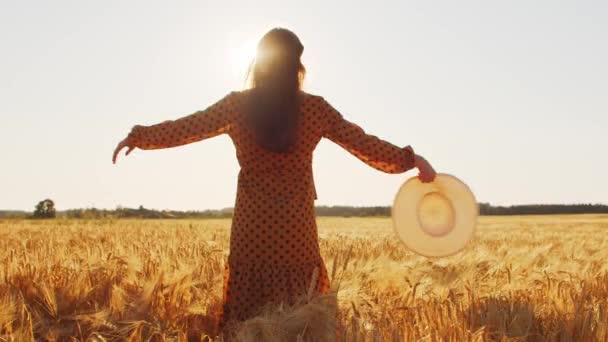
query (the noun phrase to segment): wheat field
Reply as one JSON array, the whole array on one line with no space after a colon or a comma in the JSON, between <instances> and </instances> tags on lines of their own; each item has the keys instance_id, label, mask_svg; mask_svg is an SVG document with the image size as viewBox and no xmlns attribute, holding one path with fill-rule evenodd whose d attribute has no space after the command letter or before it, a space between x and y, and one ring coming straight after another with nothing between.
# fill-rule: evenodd
<instances>
[{"instance_id":1,"label":"wheat field","mask_svg":"<svg viewBox=\"0 0 608 342\"><path fill-rule=\"evenodd\" d=\"M319 341L339 338L345 341L608 341L608 215L576 216L481 217L474 241L461 253L447 258L429 259L411 253L396 239L389 218L318 218L320 243L334 289L331 294L290 307L284 306L271 309L240 325L230 336L233 340ZM223 263L227 254L230 221L223 219L202 220L0 220L0 341L219 341L216 323L221 305Z\"/></svg>"}]
</instances>

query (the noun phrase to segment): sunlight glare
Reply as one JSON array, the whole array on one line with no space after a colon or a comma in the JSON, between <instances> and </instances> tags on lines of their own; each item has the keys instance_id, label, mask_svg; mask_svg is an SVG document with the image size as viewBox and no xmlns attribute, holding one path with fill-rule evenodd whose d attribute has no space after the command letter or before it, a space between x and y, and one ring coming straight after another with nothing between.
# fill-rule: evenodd
<instances>
[{"instance_id":1,"label":"sunlight glare","mask_svg":"<svg viewBox=\"0 0 608 342\"><path fill-rule=\"evenodd\" d=\"M245 41L239 45L237 45L230 50L230 66L232 71L235 76L240 77L244 79L250 65L254 58L256 53L256 49L257 41L252 39Z\"/></svg>"}]
</instances>

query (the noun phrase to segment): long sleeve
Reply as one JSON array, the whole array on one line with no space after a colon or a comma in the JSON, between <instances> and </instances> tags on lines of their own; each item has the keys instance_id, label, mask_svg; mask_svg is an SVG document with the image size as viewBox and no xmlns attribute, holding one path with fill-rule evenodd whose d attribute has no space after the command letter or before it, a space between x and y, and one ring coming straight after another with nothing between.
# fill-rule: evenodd
<instances>
[{"instance_id":1,"label":"long sleeve","mask_svg":"<svg viewBox=\"0 0 608 342\"><path fill-rule=\"evenodd\" d=\"M325 122L327 126L325 130L324 136L339 145L362 161L374 168L383 172L390 173L403 173L414 167L414 153L411 147L407 146L403 148L398 147L373 135L367 134L362 128L355 124L346 120L339 112L323 99L321 99L321 109L324 113L326 118Z\"/></svg>"},{"instance_id":2,"label":"long sleeve","mask_svg":"<svg viewBox=\"0 0 608 342\"><path fill-rule=\"evenodd\" d=\"M232 92L217 102L205 109L175 120L171 120L150 126L136 126L128 136L134 146L144 150L168 148L187 144L216 136L228 132L234 119L234 105L233 105L235 93Z\"/></svg>"}]
</instances>

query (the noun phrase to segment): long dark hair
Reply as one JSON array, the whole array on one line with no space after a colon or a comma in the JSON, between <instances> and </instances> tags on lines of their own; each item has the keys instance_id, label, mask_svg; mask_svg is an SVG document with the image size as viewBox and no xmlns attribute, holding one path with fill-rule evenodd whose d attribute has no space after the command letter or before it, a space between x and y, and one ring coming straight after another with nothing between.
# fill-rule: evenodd
<instances>
[{"instance_id":1,"label":"long dark hair","mask_svg":"<svg viewBox=\"0 0 608 342\"><path fill-rule=\"evenodd\" d=\"M275 28L266 33L258 43L256 56L249 69L247 77L248 84L251 89L246 108L249 121L259 145L273 152L288 152L295 143L295 130L298 118L298 95L301 88L305 73L305 68L301 62L301 58L304 48L298 37L292 31L282 28Z\"/></svg>"}]
</instances>

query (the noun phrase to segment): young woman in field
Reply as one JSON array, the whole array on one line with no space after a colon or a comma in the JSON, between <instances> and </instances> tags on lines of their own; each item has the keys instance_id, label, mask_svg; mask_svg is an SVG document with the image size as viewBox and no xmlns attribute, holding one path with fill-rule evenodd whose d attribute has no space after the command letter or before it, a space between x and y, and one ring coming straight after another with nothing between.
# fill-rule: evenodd
<instances>
[{"instance_id":1,"label":"young woman in field","mask_svg":"<svg viewBox=\"0 0 608 342\"><path fill-rule=\"evenodd\" d=\"M289 30L278 28L268 32L259 42L256 57L249 73L251 88L244 91L232 92L208 108L185 117L151 126L135 126L127 137L118 144L113 156L113 163L122 148L127 148L126 155L136 148L147 150L167 148L191 143L222 134L228 134L234 143L241 168L238 178L238 187L230 240L230 252L225 272L223 315L219 327L225 327L228 322L245 320L255 315L257 310L268 303L291 302L308 292L310 286L319 294L326 293L330 286L326 268L320 254L314 208L316 194L312 172L312 153L321 138L328 138L370 166L387 173L402 173L417 166L422 181L433 181L435 171L425 159L415 154L411 146L401 148L366 133L358 126L348 121L322 97L301 91L305 70L300 59L304 48L297 36Z\"/></svg>"}]
</instances>

